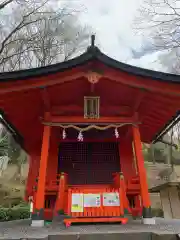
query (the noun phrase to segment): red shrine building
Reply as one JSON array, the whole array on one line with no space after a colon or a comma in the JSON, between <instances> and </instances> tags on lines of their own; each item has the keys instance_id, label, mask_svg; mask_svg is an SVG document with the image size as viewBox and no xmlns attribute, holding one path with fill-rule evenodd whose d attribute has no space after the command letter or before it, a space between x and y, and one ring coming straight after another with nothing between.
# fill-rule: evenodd
<instances>
[{"instance_id":1,"label":"red shrine building","mask_svg":"<svg viewBox=\"0 0 180 240\"><path fill-rule=\"evenodd\" d=\"M155 142L161 139L169 124L176 119L180 104L180 76L147 70L122 63L115 60L102 53L94 44L94 36L92 36L92 42L85 53L71 60L45 67L0 74L0 98L1 120L30 156L30 163L25 195L26 201L31 198L33 202L32 223L37 224L43 224L45 220L51 220L56 217L63 217L66 227L75 222L116 222L127 223L126 213L142 216L145 223L151 220L151 206L142 151L141 141L147 143Z\"/></svg>"}]
</instances>

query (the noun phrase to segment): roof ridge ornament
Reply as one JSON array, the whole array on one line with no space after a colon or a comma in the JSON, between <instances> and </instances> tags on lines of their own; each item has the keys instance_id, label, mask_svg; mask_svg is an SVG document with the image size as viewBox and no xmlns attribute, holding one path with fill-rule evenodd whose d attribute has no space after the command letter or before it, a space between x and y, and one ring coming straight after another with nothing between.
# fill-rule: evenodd
<instances>
[{"instance_id":1,"label":"roof ridge ornament","mask_svg":"<svg viewBox=\"0 0 180 240\"><path fill-rule=\"evenodd\" d=\"M95 35L93 35L95 34L91 35L91 47L94 47L95 45Z\"/></svg>"},{"instance_id":2,"label":"roof ridge ornament","mask_svg":"<svg viewBox=\"0 0 180 240\"><path fill-rule=\"evenodd\" d=\"M91 44L92 45L88 46L87 51L88 52L93 55L96 56L97 52L100 52L99 48L96 46L95 45L95 34L94 34L92 35L91 36Z\"/></svg>"}]
</instances>

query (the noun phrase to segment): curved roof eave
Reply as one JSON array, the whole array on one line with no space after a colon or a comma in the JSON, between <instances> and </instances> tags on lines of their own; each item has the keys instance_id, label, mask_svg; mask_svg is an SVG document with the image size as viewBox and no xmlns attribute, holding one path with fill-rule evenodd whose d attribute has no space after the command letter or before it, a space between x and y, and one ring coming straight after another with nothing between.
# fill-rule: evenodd
<instances>
[{"instance_id":1,"label":"curved roof eave","mask_svg":"<svg viewBox=\"0 0 180 240\"><path fill-rule=\"evenodd\" d=\"M24 138L23 138L15 127L16 126L12 125L13 124L9 122L6 117L3 110L0 109L0 122L7 130L12 136L19 145L24 149Z\"/></svg>"},{"instance_id":2,"label":"curved roof eave","mask_svg":"<svg viewBox=\"0 0 180 240\"><path fill-rule=\"evenodd\" d=\"M155 143L163 139L164 135L168 133L176 124L180 122L180 110L175 114L176 115L172 117L169 122L166 123L164 127L163 125L163 128L158 132L159 133L155 135L152 140L152 143Z\"/></svg>"},{"instance_id":3,"label":"curved roof eave","mask_svg":"<svg viewBox=\"0 0 180 240\"><path fill-rule=\"evenodd\" d=\"M150 70L137 67L123 63L109 57L103 53L95 46L90 46L83 54L73 59L63 62L43 67L24 70L9 72L0 73L0 82L8 81L21 80L25 80L30 79L34 77L44 76L45 75L54 74L58 72L62 72L75 67L84 65L90 61L94 60L98 60L104 64L112 68L134 75L149 78L166 82L176 83L180 83L180 75L171 74L167 73Z\"/></svg>"}]
</instances>

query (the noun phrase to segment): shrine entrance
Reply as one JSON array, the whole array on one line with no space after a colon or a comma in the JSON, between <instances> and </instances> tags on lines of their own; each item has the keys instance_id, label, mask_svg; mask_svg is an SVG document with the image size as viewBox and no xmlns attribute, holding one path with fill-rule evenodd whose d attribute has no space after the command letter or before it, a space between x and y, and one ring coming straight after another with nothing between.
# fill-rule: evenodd
<instances>
[{"instance_id":1,"label":"shrine entrance","mask_svg":"<svg viewBox=\"0 0 180 240\"><path fill-rule=\"evenodd\" d=\"M102 142L71 142L61 143L59 149L59 154L58 173L63 172L68 173L68 183L71 185L96 184L112 184L113 180L112 175L116 172L120 172L119 142L106 142L100 141Z\"/></svg>"}]
</instances>

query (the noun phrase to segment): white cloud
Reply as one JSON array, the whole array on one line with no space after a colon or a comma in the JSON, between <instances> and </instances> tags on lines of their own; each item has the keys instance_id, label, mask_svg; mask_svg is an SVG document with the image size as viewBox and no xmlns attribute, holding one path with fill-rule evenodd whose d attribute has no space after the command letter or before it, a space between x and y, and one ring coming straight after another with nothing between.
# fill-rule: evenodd
<instances>
[{"instance_id":1,"label":"white cloud","mask_svg":"<svg viewBox=\"0 0 180 240\"><path fill-rule=\"evenodd\" d=\"M127 62L128 64L139 67L143 68L147 68L153 70L160 71L164 71L165 69L162 65L158 60L159 52L155 52L151 54L148 54L144 56L139 59L133 59Z\"/></svg>"},{"instance_id":2,"label":"white cloud","mask_svg":"<svg viewBox=\"0 0 180 240\"><path fill-rule=\"evenodd\" d=\"M140 36L135 36L132 26L134 19L138 9L144 0L122 0L124 1L116 0L74 0L73 3L77 4L81 4L85 6L86 10L81 16L81 20L83 23L91 25L95 31L96 35L96 44L99 43L101 51L113 58L123 62L127 62L127 63L145 68L149 68L155 70L162 70L162 66L157 62L157 53L150 54L145 56L140 59L131 60L131 55L130 48L139 49L141 45L142 40Z\"/></svg>"},{"instance_id":3,"label":"white cloud","mask_svg":"<svg viewBox=\"0 0 180 240\"><path fill-rule=\"evenodd\" d=\"M87 9L86 13L82 15L82 21L83 21L92 25L96 32L96 38L100 43L102 51L106 53L112 57L120 60L124 60L129 57L129 53L128 46L134 47L139 46L140 42L140 38L135 37L133 33L132 27L132 23L136 12L142 0L128 0L124 1L112 0L81 0L80 2L85 5Z\"/></svg>"}]
</instances>

